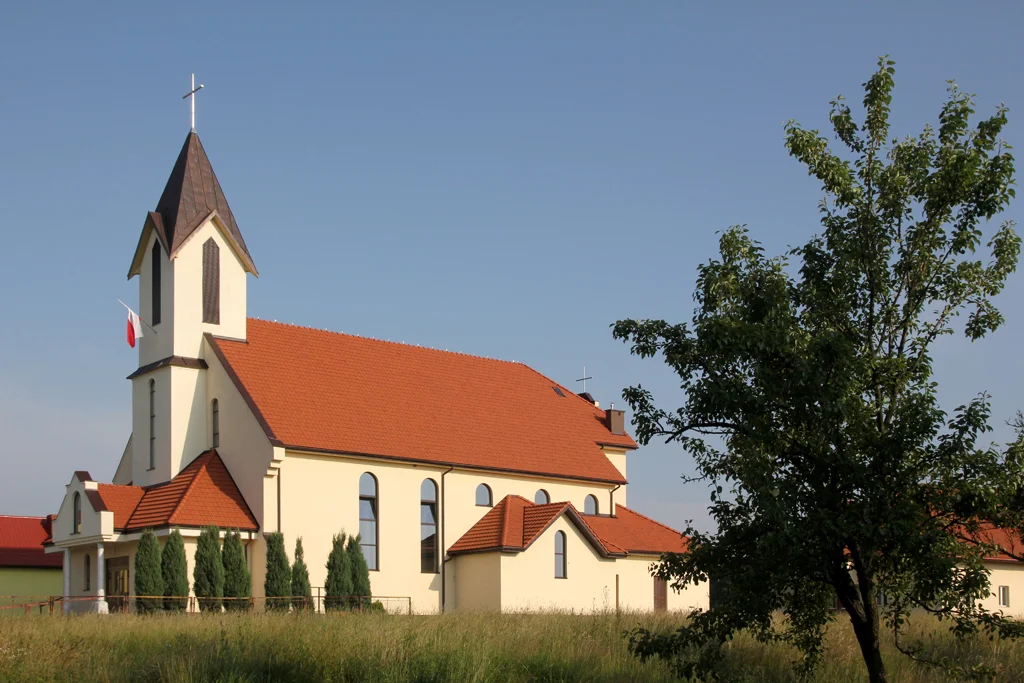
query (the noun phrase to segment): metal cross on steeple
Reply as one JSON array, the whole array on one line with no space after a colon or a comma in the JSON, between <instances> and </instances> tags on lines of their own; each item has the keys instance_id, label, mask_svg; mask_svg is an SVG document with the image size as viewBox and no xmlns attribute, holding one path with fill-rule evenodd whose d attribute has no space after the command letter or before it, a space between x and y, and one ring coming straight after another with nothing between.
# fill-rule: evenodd
<instances>
[{"instance_id":1,"label":"metal cross on steeple","mask_svg":"<svg viewBox=\"0 0 1024 683\"><path fill-rule=\"evenodd\" d=\"M195 94L205 86L201 84L196 88L194 73L192 73L191 82L192 89L188 94L184 95L182 99L191 98L191 130L195 131Z\"/></svg>"},{"instance_id":2,"label":"metal cross on steeple","mask_svg":"<svg viewBox=\"0 0 1024 683\"><path fill-rule=\"evenodd\" d=\"M574 381L579 382L583 382L583 392L586 393L586 381L594 378L587 376L586 367L584 365L583 372L583 377L580 378Z\"/></svg>"}]
</instances>

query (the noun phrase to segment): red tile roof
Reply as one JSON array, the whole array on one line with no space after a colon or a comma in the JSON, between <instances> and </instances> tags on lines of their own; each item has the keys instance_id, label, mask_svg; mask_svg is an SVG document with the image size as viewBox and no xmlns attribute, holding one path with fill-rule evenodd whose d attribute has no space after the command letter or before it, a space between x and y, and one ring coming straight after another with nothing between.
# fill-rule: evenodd
<instances>
[{"instance_id":1,"label":"red tile roof","mask_svg":"<svg viewBox=\"0 0 1024 683\"><path fill-rule=\"evenodd\" d=\"M45 517L24 517L0 515L0 567L22 567L61 568L63 559L61 554L46 554L42 545L50 535L50 519Z\"/></svg>"},{"instance_id":2,"label":"red tile roof","mask_svg":"<svg viewBox=\"0 0 1024 683\"><path fill-rule=\"evenodd\" d=\"M150 528L173 526L198 527L214 525L219 527L252 531L258 530L258 524L227 469L214 449L203 453L167 483L146 487L100 484L97 491L105 508L114 512L114 527L120 531L134 531Z\"/></svg>"},{"instance_id":3,"label":"red tile roof","mask_svg":"<svg viewBox=\"0 0 1024 683\"><path fill-rule=\"evenodd\" d=\"M659 554L667 552L685 552L687 548L686 541L680 532L675 530L622 505L616 505L614 517L596 515L583 517L590 526L603 541L612 543L632 554Z\"/></svg>"},{"instance_id":4,"label":"red tile roof","mask_svg":"<svg viewBox=\"0 0 1024 683\"><path fill-rule=\"evenodd\" d=\"M611 556L634 554L660 554L664 552L681 552L685 550L685 542L680 533L620 505L616 507L616 517L605 517L594 515L581 515L572 504L566 502L537 505L522 497L513 495L503 498L447 550L451 554L491 551L520 551L527 548L559 517L566 514L586 536L590 537L598 551Z\"/></svg>"},{"instance_id":5,"label":"red tile roof","mask_svg":"<svg viewBox=\"0 0 1024 683\"><path fill-rule=\"evenodd\" d=\"M275 443L310 450L371 455L416 461L616 483L626 482L597 444L637 448L631 436L613 434L607 426L604 412L526 365L271 322L248 319L246 341L206 337Z\"/></svg>"}]
</instances>

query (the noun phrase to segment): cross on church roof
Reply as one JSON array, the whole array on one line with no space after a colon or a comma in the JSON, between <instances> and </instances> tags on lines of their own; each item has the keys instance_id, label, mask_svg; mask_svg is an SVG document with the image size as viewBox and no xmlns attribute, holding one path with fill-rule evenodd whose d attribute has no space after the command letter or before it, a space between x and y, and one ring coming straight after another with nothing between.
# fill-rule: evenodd
<instances>
[{"instance_id":1,"label":"cross on church roof","mask_svg":"<svg viewBox=\"0 0 1024 683\"><path fill-rule=\"evenodd\" d=\"M182 99L191 98L191 130L195 131L195 96L198 91L204 87L203 83L196 87L194 73L191 76L191 91L182 97Z\"/></svg>"},{"instance_id":2,"label":"cross on church roof","mask_svg":"<svg viewBox=\"0 0 1024 683\"><path fill-rule=\"evenodd\" d=\"M583 366L583 377L579 378L574 381L583 383L583 393L586 393L586 381L594 378L587 376L586 366Z\"/></svg>"}]
</instances>

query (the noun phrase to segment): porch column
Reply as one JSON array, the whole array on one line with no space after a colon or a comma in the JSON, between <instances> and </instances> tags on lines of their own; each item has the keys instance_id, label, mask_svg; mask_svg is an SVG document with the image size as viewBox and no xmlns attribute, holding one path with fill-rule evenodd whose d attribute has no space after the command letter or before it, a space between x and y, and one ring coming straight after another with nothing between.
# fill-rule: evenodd
<instances>
[{"instance_id":1,"label":"porch column","mask_svg":"<svg viewBox=\"0 0 1024 683\"><path fill-rule=\"evenodd\" d=\"M94 610L98 613L104 614L108 613L108 606L105 597L105 584L106 580L105 565L104 546L103 542L98 542L96 552L96 593L97 599L94 606Z\"/></svg>"},{"instance_id":2,"label":"porch column","mask_svg":"<svg viewBox=\"0 0 1024 683\"><path fill-rule=\"evenodd\" d=\"M69 548L63 549L63 593L62 610L64 614L68 614L70 610L70 584L71 562L71 552Z\"/></svg>"}]
</instances>

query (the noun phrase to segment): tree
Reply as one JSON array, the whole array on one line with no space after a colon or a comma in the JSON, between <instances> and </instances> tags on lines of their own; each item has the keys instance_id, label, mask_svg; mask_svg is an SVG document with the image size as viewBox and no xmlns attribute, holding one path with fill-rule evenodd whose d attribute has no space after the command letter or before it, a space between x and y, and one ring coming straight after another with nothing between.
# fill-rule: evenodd
<instances>
[{"instance_id":1,"label":"tree","mask_svg":"<svg viewBox=\"0 0 1024 683\"><path fill-rule=\"evenodd\" d=\"M185 611L187 604L187 598L189 590L187 574L187 565L184 542L179 530L174 530L169 534L161 555L161 572L163 580L164 609L170 611Z\"/></svg>"},{"instance_id":2,"label":"tree","mask_svg":"<svg viewBox=\"0 0 1024 683\"><path fill-rule=\"evenodd\" d=\"M804 652L803 667L811 668L821 653L833 595L851 621L872 682L887 679L879 644L881 628L890 628L901 651L922 658L922 649L903 641L911 610L919 608L951 621L959 638L981 631L1017 637L1021 627L979 606L990 587L981 558L996 551L983 536L987 523L1024 527L1007 509L1023 510L1021 435L1004 449L977 443L989 429L989 396L980 394L948 416L937 404L931 349L939 337L953 333L956 316L967 313L962 330L973 341L997 329L1004 319L991 302L1017 264L1021 242L1008 221L993 229L988 224L1014 197L1014 161L1000 135L1007 121L1005 106L971 128L975 100L952 84L936 130L927 125L919 136L890 141L888 120L894 77L893 63L884 57L864 88L864 122L858 125L841 96L832 102L830 120L846 157L834 152L826 138L791 121L785 125L786 149L822 183L821 234L781 258L767 258L745 228L733 226L720 236L720 257L699 267L692 324L658 320L620 320L612 333L641 357L660 356L679 377L686 399L676 411L657 407L651 392L638 385L624 391L641 444L660 437L677 443L694 458L698 479L708 483L715 534L688 528L689 552L664 557L655 572L678 587L711 576L727 587L708 611L694 615L689 627L670 635L634 631L630 647L641 656L685 654L683 672L707 669L718 643L745 627L762 639L781 637ZM988 230L988 258L975 258ZM770 618L780 608L789 617L781 625Z\"/></svg>"},{"instance_id":3,"label":"tree","mask_svg":"<svg viewBox=\"0 0 1024 683\"><path fill-rule=\"evenodd\" d=\"M311 589L307 566L304 561L304 553L301 536L296 541L294 560L292 567L291 584L291 596L302 599L301 607L308 610L312 603Z\"/></svg>"},{"instance_id":4,"label":"tree","mask_svg":"<svg viewBox=\"0 0 1024 683\"><path fill-rule=\"evenodd\" d=\"M332 541L332 546L326 566L327 570L327 576L325 584L325 591L326 595L325 608L330 610L346 608L347 600L352 595L354 587L352 582L351 559L346 550L346 535L343 530L340 534L334 534Z\"/></svg>"},{"instance_id":5,"label":"tree","mask_svg":"<svg viewBox=\"0 0 1024 683\"><path fill-rule=\"evenodd\" d=\"M273 532L267 536L267 547L265 589L268 610L287 610L290 602L287 598L291 593L291 572L285 550L283 533Z\"/></svg>"},{"instance_id":6,"label":"tree","mask_svg":"<svg viewBox=\"0 0 1024 683\"><path fill-rule=\"evenodd\" d=\"M225 608L230 611L247 611L250 607L249 599L252 594L252 585L251 576L247 567L244 549L239 532L235 531L226 533L222 553L222 560L224 572L224 586L223 593L225 598L236 598L225 602Z\"/></svg>"},{"instance_id":7,"label":"tree","mask_svg":"<svg viewBox=\"0 0 1024 683\"><path fill-rule=\"evenodd\" d=\"M145 529L139 541L135 557L135 565L134 588L136 596L145 596L136 599L136 608L139 613L150 613L160 608L162 600L152 596L162 596L164 589L161 567L161 551L159 543L151 529Z\"/></svg>"},{"instance_id":8,"label":"tree","mask_svg":"<svg viewBox=\"0 0 1024 683\"><path fill-rule=\"evenodd\" d=\"M224 585L225 579L219 538L221 534L216 526L210 526L202 529L198 541L194 559L193 582L193 590L199 602L200 610L204 612L220 612L221 600L224 594Z\"/></svg>"},{"instance_id":9,"label":"tree","mask_svg":"<svg viewBox=\"0 0 1024 683\"><path fill-rule=\"evenodd\" d=\"M371 590L368 565L361 547L361 539L359 535L347 538L346 553L349 558L349 564L351 575L352 595L368 599L359 601L363 607L368 606L370 602Z\"/></svg>"}]
</instances>

